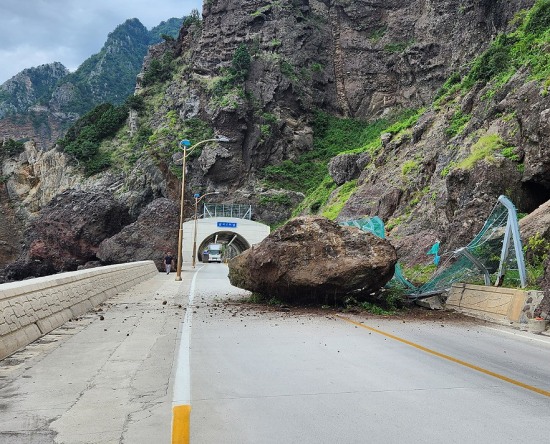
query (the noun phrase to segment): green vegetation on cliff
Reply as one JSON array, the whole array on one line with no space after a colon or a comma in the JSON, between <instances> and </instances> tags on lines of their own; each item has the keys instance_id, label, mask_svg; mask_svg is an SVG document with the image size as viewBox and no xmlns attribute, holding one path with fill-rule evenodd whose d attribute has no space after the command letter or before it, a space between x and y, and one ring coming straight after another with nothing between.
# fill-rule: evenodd
<instances>
[{"instance_id":1,"label":"green vegetation on cliff","mask_svg":"<svg viewBox=\"0 0 550 444\"><path fill-rule=\"evenodd\" d=\"M136 19L131 19L120 25L109 35L106 42L101 51L87 59L74 73L70 74L61 81L60 85L71 84L73 89L71 100L67 105L67 110L79 113L86 112L92 106L107 102L117 105L122 104L127 97L133 93L136 77L140 70L149 45L162 41L158 31L168 35L177 35L174 29L182 23L176 19L164 23L150 32Z\"/></svg>"},{"instance_id":2,"label":"green vegetation on cliff","mask_svg":"<svg viewBox=\"0 0 550 444\"><path fill-rule=\"evenodd\" d=\"M314 124L314 148L293 161L287 160L278 165L265 167L262 171L263 180L266 186L304 192L306 196L300 205L295 209L294 214L308 213L313 214L322 214L332 219L336 218L349 198L357 188L356 180L342 185L335 196L330 199L334 191L338 188L328 173L328 163L331 158L343 153L357 153L368 152L374 155L381 146L380 135L384 133L390 133L395 136L402 134L415 124L423 111L407 110L395 116L370 122L366 122L358 119L341 118L320 112L316 112Z\"/></svg>"},{"instance_id":3,"label":"green vegetation on cliff","mask_svg":"<svg viewBox=\"0 0 550 444\"><path fill-rule=\"evenodd\" d=\"M59 146L67 153L71 155L81 164L86 174L91 175L107 168L111 165L110 153L100 150L101 141L113 137L126 121L129 109L128 105L116 106L106 103L96 107L78 120L67 132L66 136L62 139L58 141Z\"/></svg>"},{"instance_id":4,"label":"green vegetation on cliff","mask_svg":"<svg viewBox=\"0 0 550 444\"><path fill-rule=\"evenodd\" d=\"M124 103L125 99L134 92L137 75L140 71L146 54L150 45L161 42L164 36L172 38L177 36L183 19L171 18L149 31L136 19L131 19L120 25L109 35L101 51L91 56L73 73L69 73L63 65L55 63L25 70L11 81L9 90L0 90L0 115L14 113L27 113L29 108L35 104L48 105L52 100L61 111L83 114L98 105L107 102L117 105Z\"/></svg>"},{"instance_id":5,"label":"green vegetation on cliff","mask_svg":"<svg viewBox=\"0 0 550 444\"><path fill-rule=\"evenodd\" d=\"M263 177L266 185L306 192L306 199L295 209L295 214L307 212L324 214L332 218L336 217L348 198L353 194L356 184L348 183L339 188L328 175L327 166L329 159L341 153L376 152L381 148L380 133L391 132L394 141L401 135L406 138L408 129L414 125L424 110L398 115L393 121L383 120L368 123L318 114L315 122L314 149L294 161L286 161L279 165L264 168ZM547 94L550 87L550 54L547 49L550 44L550 0L538 0L532 9L517 14L515 30L508 34L499 35L484 53L473 61L469 70L463 77L458 73L452 74L436 96L435 107L451 99L456 93L465 94L477 83L491 84L491 90L489 94L493 94L519 70L528 68L531 79L541 81L543 85L542 94ZM460 162L451 163L441 176L445 175L453 168L469 169L480 160L492 160L495 153L514 161L519 161L514 147L510 146L497 134L487 134L480 137L472 147L470 155ZM453 137L462 133L471 119L471 115L457 108L445 132L448 137ZM409 175L418 165L412 160L401 165L403 174Z\"/></svg>"},{"instance_id":6,"label":"green vegetation on cliff","mask_svg":"<svg viewBox=\"0 0 550 444\"><path fill-rule=\"evenodd\" d=\"M547 88L550 84L550 59L548 55L548 46L550 42L550 0L537 0L532 9L523 11L516 16L515 23L517 27L513 32L499 35L482 55L474 60L469 71L462 79L458 73L453 74L441 88L436 103L440 103L457 91L466 92L479 82L485 84L491 82L493 86L492 93L506 83L517 71L525 68L529 70L532 79L544 82Z\"/></svg>"},{"instance_id":7,"label":"green vegetation on cliff","mask_svg":"<svg viewBox=\"0 0 550 444\"><path fill-rule=\"evenodd\" d=\"M328 174L328 163L331 158L343 152L363 147L374 141L379 140L380 132L390 123L384 119L369 124L358 119L341 118L317 111L314 122L314 138L313 149L293 161L287 160L278 165L265 167L262 172L264 182L271 188L281 188L309 193L322 183Z\"/></svg>"},{"instance_id":8,"label":"green vegetation on cliff","mask_svg":"<svg viewBox=\"0 0 550 444\"><path fill-rule=\"evenodd\" d=\"M20 141L16 141L10 138L0 144L0 161L4 157L9 157L14 156L21 153L24 149L24 143Z\"/></svg>"}]
</instances>

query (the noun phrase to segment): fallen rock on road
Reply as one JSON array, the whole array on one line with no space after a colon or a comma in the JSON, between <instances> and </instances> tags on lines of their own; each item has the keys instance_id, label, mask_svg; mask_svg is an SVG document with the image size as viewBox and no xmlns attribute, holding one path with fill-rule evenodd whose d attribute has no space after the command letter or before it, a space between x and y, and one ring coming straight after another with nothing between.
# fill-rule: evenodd
<instances>
[{"instance_id":1,"label":"fallen rock on road","mask_svg":"<svg viewBox=\"0 0 550 444\"><path fill-rule=\"evenodd\" d=\"M294 304L315 303L333 304L343 302L348 295L353 294L357 298L378 290L392 278L397 257L394 247L388 241L353 227L344 227L321 216L305 216L296 218L272 233L260 243L253 246L229 262L229 278L232 285L269 297Z\"/></svg>"}]
</instances>

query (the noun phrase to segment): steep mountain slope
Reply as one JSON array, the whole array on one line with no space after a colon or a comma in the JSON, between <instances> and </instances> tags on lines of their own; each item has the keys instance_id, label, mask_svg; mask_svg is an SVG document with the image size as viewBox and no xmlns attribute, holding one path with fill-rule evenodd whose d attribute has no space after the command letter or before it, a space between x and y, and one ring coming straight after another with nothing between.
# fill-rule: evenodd
<instances>
[{"instance_id":1,"label":"steep mountain slope","mask_svg":"<svg viewBox=\"0 0 550 444\"><path fill-rule=\"evenodd\" d=\"M165 143L184 135L193 140L202 135L192 131L197 125L232 138L235 143L218 147L206 147L190 166L190 187L194 190L221 190L226 192L224 199L249 200L256 206L258 218L274 223L285 219L300 197L295 191L306 191L319 185L326 173L326 165L329 158L347 149L361 147L364 140L348 141L333 149L318 144L319 128L325 126L316 110L342 117L349 116L364 119L383 117L389 122L395 121L399 110L419 107L430 103L436 91L451 73L471 60L472 55L485 48L495 33L506 30L508 22L521 7L532 5L533 1L508 3L447 1L438 3L437 8L427 1L298 1L274 2L257 0L251 1L213 0L205 3L202 23L184 29L175 48L167 47L156 55L156 60L176 57L177 70L168 84L145 85L139 92L146 101L158 101L154 111L140 115L138 126L151 128L153 136L143 148L154 152L161 162L168 162L176 146ZM239 65L243 55L249 57L244 69ZM286 210L277 205L285 201ZM144 76L148 76L147 63Z\"/></svg>"},{"instance_id":2,"label":"steep mountain slope","mask_svg":"<svg viewBox=\"0 0 550 444\"><path fill-rule=\"evenodd\" d=\"M101 51L87 59L74 73L70 73L61 63L54 63L24 70L0 86L0 137L17 140L33 138L40 148L46 148L55 142L78 116L88 111L97 105L106 102L120 104L134 91L135 79L141 68L144 57L150 45L162 41L161 33L175 38L181 25L181 19L172 18L149 31L136 19L131 19L120 25L109 35Z\"/></svg>"}]
</instances>

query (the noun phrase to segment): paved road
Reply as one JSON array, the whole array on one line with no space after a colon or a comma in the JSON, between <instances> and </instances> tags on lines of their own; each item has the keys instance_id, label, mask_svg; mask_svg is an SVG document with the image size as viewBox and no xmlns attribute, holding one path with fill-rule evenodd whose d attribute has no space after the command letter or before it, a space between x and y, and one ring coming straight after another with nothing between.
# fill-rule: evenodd
<instances>
[{"instance_id":1,"label":"paved road","mask_svg":"<svg viewBox=\"0 0 550 444\"><path fill-rule=\"evenodd\" d=\"M171 415L175 376L190 380L191 404L191 442L195 444L256 443L455 443L548 442L550 428L550 384L550 339L477 323L442 324L438 321L409 322L362 317L344 319L333 314L309 315L290 312L248 310L233 302L247 294L228 285L226 264L211 264L197 267L193 306L186 312L192 323L190 338L190 375L185 359L175 359L186 325L182 325L193 272L186 270L182 284L163 274L109 301L103 312L91 314L50 334L0 364L0 443L75 443L170 443Z\"/></svg>"},{"instance_id":2,"label":"paved road","mask_svg":"<svg viewBox=\"0 0 550 444\"><path fill-rule=\"evenodd\" d=\"M311 316L288 313L262 313L243 311L237 306L223 306L215 302L229 296L225 282L214 264L200 270L196 292L191 344L192 384L191 443L488 443L521 442L547 443L550 432L550 398L427 352L366 328L370 327L429 348L448 356L550 392L550 339L473 323L443 325L439 322L408 322L378 319L357 319L359 326L334 316Z\"/></svg>"}]
</instances>

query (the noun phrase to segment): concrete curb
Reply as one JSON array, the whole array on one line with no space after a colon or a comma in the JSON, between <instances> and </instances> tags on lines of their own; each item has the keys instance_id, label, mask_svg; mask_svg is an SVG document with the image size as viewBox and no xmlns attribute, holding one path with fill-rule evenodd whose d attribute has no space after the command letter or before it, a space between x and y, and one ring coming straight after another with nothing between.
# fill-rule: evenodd
<instances>
[{"instance_id":1,"label":"concrete curb","mask_svg":"<svg viewBox=\"0 0 550 444\"><path fill-rule=\"evenodd\" d=\"M156 275L158 271L152 260L121 264L65 273L0 285L0 359L4 358L60 326L72 318L77 317L91 310L107 299L127 289Z\"/></svg>"}]
</instances>

